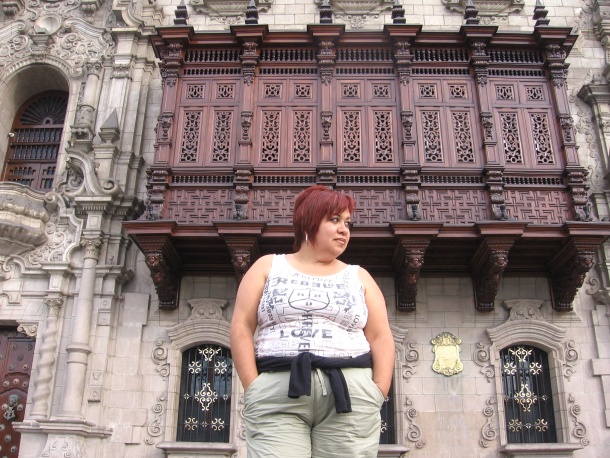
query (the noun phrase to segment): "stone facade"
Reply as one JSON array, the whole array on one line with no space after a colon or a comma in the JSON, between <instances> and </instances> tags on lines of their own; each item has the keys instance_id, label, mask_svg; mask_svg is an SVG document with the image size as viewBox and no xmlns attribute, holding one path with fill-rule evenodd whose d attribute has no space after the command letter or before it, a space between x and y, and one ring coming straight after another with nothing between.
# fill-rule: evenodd
<instances>
[{"instance_id":1,"label":"stone facade","mask_svg":"<svg viewBox=\"0 0 610 458\"><path fill-rule=\"evenodd\" d=\"M18 457L129 457L246 456L241 410L243 406L241 385L234 376L230 443L182 446L176 439L182 351L202 341L226 346L237 284L235 275L182 276L177 310L161 310L148 262L126 234L121 222L141 215L147 198L146 168L153 163L162 95L162 76L149 39L157 27L173 26L180 6L186 6L188 22L196 30L222 30L245 21L246 1L237 9L226 6L240 1L101 0L56 1L2 0L0 19L0 157L4 158L14 117L25 101L43 90L63 90L70 95L53 191L43 194L9 182L0 182L0 323L35 339L35 353L24 417L12 426L22 435ZM397 312L394 277L376 277L385 294L397 348L395 387L396 444L382 446L380 456L444 457L460 458L513 456L606 457L610 433L610 246L604 246L578 293L571 312L554 312L548 278L506 277L500 283L493 312L476 312L473 282L467 277L422 277L417 288L417 312ZM587 179L593 211L599 220L610 217L610 198L606 175L610 170L609 3L604 0L555 0L544 3L551 26L570 27L580 35L569 57L567 80L580 162L589 172ZM509 445L501 402L499 350L524 341L548 351L556 413L557 444ZM321 0L259 0L257 21L272 30L305 30L308 24L319 23ZM423 25L424 30L457 30L464 22L465 1L433 0L402 0L407 23ZM331 2L335 24L346 24L346 30L379 30L391 21L393 1ZM510 0L490 3L474 1L482 24L497 25L503 30L532 32L534 1ZM434 339L444 332L459 338L461 372L449 376L434 371Z\"/></svg>"}]
</instances>

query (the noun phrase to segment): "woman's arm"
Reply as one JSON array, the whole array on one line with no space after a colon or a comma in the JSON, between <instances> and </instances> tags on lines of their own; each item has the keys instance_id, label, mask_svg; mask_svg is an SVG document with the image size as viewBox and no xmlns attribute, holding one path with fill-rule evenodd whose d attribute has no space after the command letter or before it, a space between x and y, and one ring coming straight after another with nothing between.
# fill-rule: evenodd
<instances>
[{"instance_id":1,"label":"woman's arm","mask_svg":"<svg viewBox=\"0 0 610 458\"><path fill-rule=\"evenodd\" d=\"M237 293L233 315L231 321L230 341L232 357L244 390L248 388L250 384L258 375L255 361L254 342L254 335L257 324L257 311L267 277L270 270L273 255L268 255L257 260L248 270L242 279Z\"/></svg>"},{"instance_id":2,"label":"woman's arm","mask_svg":"<svg viewBox=\"0 0 610 458\"><path fill-rule=\"evenodd\" d=\"M389 325L385 301L382 293L378 285L367 271L361 268L359 272L360 279L364 287L365 295L365 299L368 311L368 318L367 323L364 329L364 333L371 348L371 352L373 361L373 380L385 397L387 396L391 385L393 376L395 359L395 350L394 339Z\"/></svg>"}]
</instances>

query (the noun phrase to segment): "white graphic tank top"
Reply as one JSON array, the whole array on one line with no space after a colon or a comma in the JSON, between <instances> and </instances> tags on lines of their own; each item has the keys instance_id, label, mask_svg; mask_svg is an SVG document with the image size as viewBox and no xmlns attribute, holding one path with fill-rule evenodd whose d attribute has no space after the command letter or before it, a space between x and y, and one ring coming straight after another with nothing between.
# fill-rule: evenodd
<instances>
[{"instance_id":1,"label":"white graphic tank top","mask_svg":"<svg viewBox=\"0 0 610 458\"><path fill-rule=\"evenodd\" d=\"M272 356L295 356L302 352L309 352L326 357L353 357L369 352L370 347L364 335L363 329L367 321L368 312L365 301L363 287L358 277L359 266L349 265L336 274L327 276L312 276L303 274L291 267L284 255L275 255L271 267L258 308L258 331L255 341L255 357Z\"/></svg>"}]
</instances>

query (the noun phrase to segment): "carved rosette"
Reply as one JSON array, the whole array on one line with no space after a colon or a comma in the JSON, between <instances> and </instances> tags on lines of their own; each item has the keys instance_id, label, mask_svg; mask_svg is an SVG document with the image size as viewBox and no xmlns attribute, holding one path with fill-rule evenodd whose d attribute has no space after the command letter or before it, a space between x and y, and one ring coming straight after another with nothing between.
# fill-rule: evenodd
<instances>
[{"instance_id":1,"label":"carved rosette","mask_svg":"<svg viewBox=\"0 0 610 458\"><path fill-rule=\"evenodd\" d=\"M177 266L173 265L162 249L153 249L151 250L145 250L145 262L151 271L151 275L159 300L159 308L162 310L172 310L178 307L177 301L177 297L180 281L180 272Z\"/></svg>"}]
</instances>

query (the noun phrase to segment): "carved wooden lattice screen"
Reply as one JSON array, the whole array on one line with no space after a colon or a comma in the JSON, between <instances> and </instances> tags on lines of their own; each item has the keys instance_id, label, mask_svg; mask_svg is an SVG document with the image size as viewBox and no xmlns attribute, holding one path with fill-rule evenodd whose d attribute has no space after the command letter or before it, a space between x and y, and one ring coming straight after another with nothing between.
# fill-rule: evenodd
<instances>
[{"instance_id":1,"label":"carved wooden lattice screen","mask_svg":"<svg viewBox=\"0 0 610 458\"><path fill-rule=\"evenodd\" d=\"M236 218L240 200L247 203L239 217L289 225L294 186L304 187L319 182L336 183L357 200L356 223L370 224L417 219L463 224L511 217L540 224L565 222L570 219L570 199L564 176L567 159L562 145L573 141L571 127L562 129L543 51L539 49L491 49L485 53L486 74L483 78L471 69L477 52L464 45L423 44L404 51L404 45L378 39L374 44L287 44L244 42L243 46L187 48L175 89L165 86L166 97L175 92L175 113L160 116L157 148L166 148L172 175L165 207L166 217L184 224ZM410 58L408 71L397 65L404 54ZM332 69L320 65L322 55L332 58ZM500 217L495 203L503 204Z\"/></svg>"},{"instance_id":2,"label":"carved wooden lattice screen","mask_svg":"<svg viewBox=\"0 0 610 458\"><path fill-rule=\"evenodd\" d=\"M12 128L9 148L6 157L3 176L3 180L20 183L40 191L47 191L52 188L65 118L68 98L68 94L63 92L49 92L36 96L24 104L17 114Z\"/></svg>"}]
</instances>

